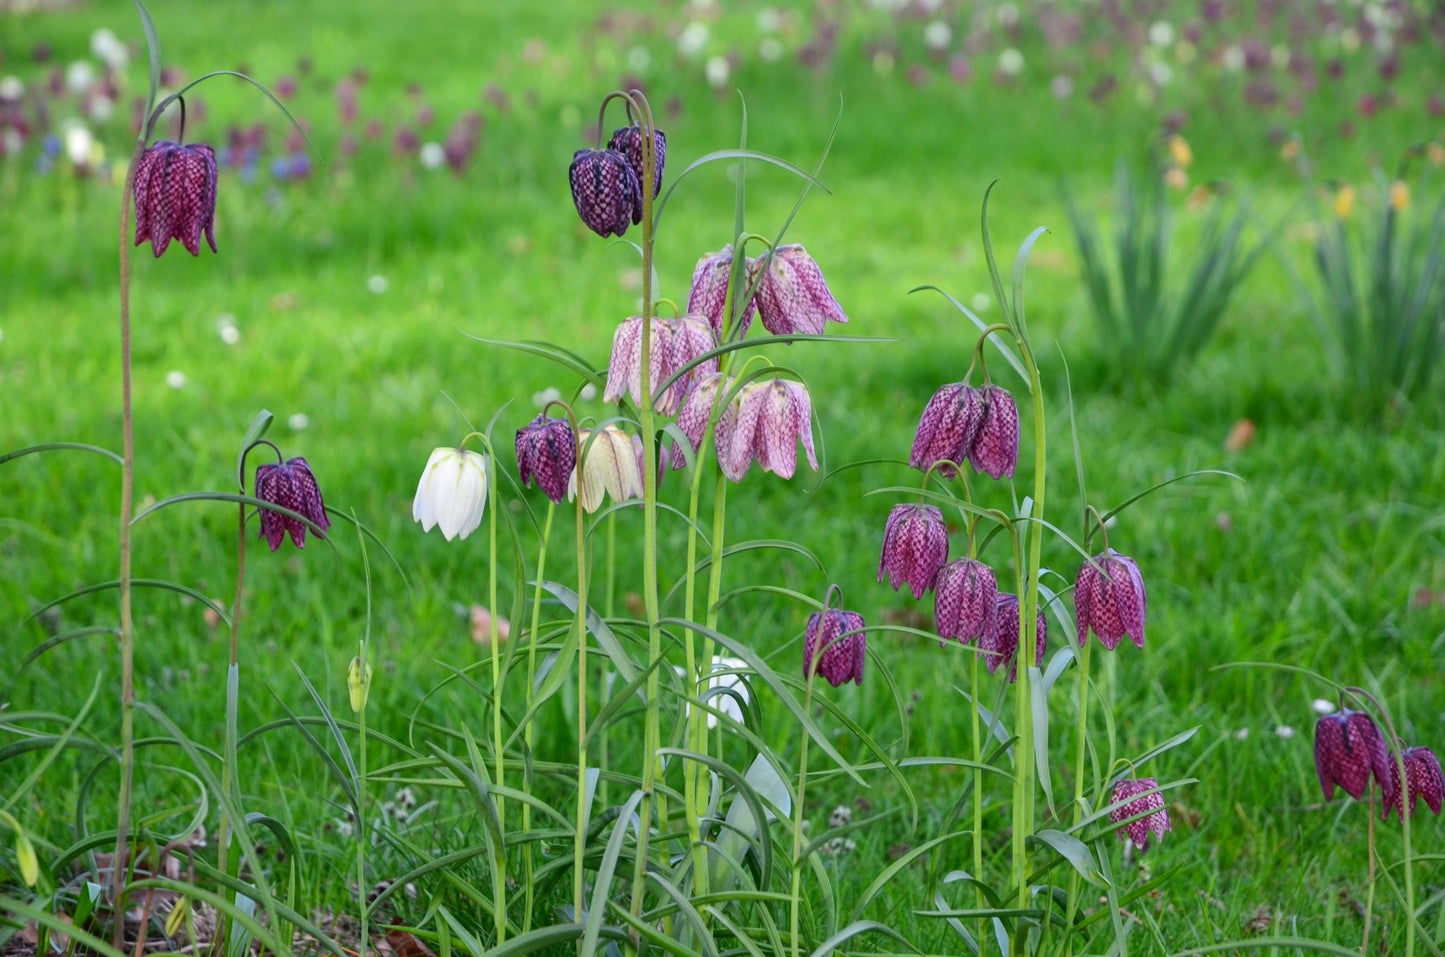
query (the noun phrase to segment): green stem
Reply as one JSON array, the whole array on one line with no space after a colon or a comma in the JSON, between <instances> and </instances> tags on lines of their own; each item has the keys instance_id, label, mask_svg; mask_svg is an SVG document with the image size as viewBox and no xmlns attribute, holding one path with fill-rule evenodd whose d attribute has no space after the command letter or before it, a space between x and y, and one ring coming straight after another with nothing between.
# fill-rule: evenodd
<instances>
[{"instance_id":1,"label":"green stem","mask_svg":"<svg viewBox=\"0 0 1445 957\"><path fill-rule=\"evenodd\" d=\"M536 670L536 654L546 560L555 509L555 505L549 498L538 559L530 628L527 634L528 642L527 682L526 687L526 713L531 714L534 698L534 689ZM530 931L534 902L532 841L527 841L523 846L524 871L526 879L525 896L525 909L523 917L523 934ZM524 741L527 754L532 752L535 722L529 720L524 730ZM531 833L531 807L529 803L522 803L522 829L524 833Z\"/></svg>"},{"instance_id":2,"label":"green stem","mask_svg":"<svg viewBox=\"0 0 1445 957\"><path fill-rule=\"evenodd\" d=\"M1362 957L1367 956L1371 930L1376 876L1375 843L1375 799L1376 787L1371 787L1369 796L1367 842L1368 867L1367 890L1367 898L1365 903L1364 928L1361 946Z\"/></svg>"},{"instance_id":3,"label":"green stem","mask_svg":"<svg viewBox=\"0 0 1445 957\"><path fill-rule=\"evenodd\" d=\"M606 582L603 605L605 618L614 618L615 606L616 527L616 512L610 512L607 516L607 547Z\"/></svg>"},{"instance_id":4,"label":"green stem","mask_svg":"<svg viewBox=\"0 0 1445 957\"><path fill-rule=\"evenodd\" d=\"M706 850L701 834L701 818L706 809L702 786L705 767L695 759L684 766L684 794L686 823L693 864L693 889L698 896L706 895L710 889ZM697 461L690 489L684 605L686 619L696 622L695 607L697 546L697 519L703 470L702 461ZM697 633L689 628L684 646L687 681L691 684L694 701L700 701L707 688L707 672L711 670L709 658L703 657L703 671L699 671L699 661L696 651ZM705 713L699 704L691 704L687 710L687 738L690 750L699 755L705 754L707 742Z\"/></svg>"},{"instance_id":5,"label":"green stem","mask_svg":"<svg viewBox=\"0 0 1445 957\"><path fill-rule=\"evenodd\" d=\"M1078 716L1076 730L1075 784L1072 821L1076 828L1082 819L1087 741L1088 679L1092 644L1086 636L1079 652ZM1067 933L1072 928L1074 916L1077 912L1079 884L1079 877L1076 871L1070 872L1064 927ZM1067 934L1067 953L1073 954L1073 934Z\"/></svg>"},{"instance_id":6,"label":"green stem","mask_svg":"<svg viewBox=\"0 0 1445 957\"><path fill-rule=\"evenodd\" d=\"M983 893L983 818L982 798L983 794L982 767L975 766L973 773L973 877L976 883L976 906L982 911L987 905ZM972 657L971 684L973 759L976 765L981 765L984 749L979 709L980 655L975 647ZM977 928L977 940L981 957L985 952L987 921L981 917Z\"/></svg>"},{"instance_id":7,"label":"green stem","mask_svg":"<svg viewBox=\"0 0 1445 957\"><path fill-rule=\"evenodd\" d=\"M359 742L358 747L358 779L356 783L356 838L358 902L360 913L360 954L371 954L369 943L367 892L365 865L365 855L367 834L365 820L365 790L367 775L367 732L366 715L367 709L364 702L358 713ZM363 638L360 643L359 656L362 681L368 682L367 668L369 651L367 639ZM370 599L368 590L368 604Z\"/></svg>"},{"instance_id":8,"label":"green stem","mask_svg":"<svg viewBox=\"0 0 1445 957\"><path fill-rule=\"evenodd\" d=\"M806 780L808 766L809 736L805 729L802 736L799 770L799 781L794 812L794 835L792 859L793 864L790 897L790 932L792 953L793 957L800 957L800 891L803 862L801 858ZM807 676L804 714L811 714L811 700L816 670L814 667Z\"/></svg>"},{"instance_id":9,"label":"green stem","mask_svg":"<svg viewBox=\"0 0 1445 957\"><path fill-rule=\"evenodd\" d=\"M500 639L497 606L498 587L497 572L498 549L495 456L488 440L486 468L489 472L487 486L487 509L489 516L489 606L493 717L494 783L499 790L503 787L505 767L502 721L502 683ZM500 841L496 853L499 879L495 882L494 897L496 943L500 944L506 940L507 915L506 896L506 853L505 802L499 795L496 803Z\"/></svg>"},{"instance_id":10,"label":"green stem","mask_svg":"<svg viewBox=\"0 0 1445 957\"><path fill-rule=\"evenodd\" d=\"M587 772L586 740L587 730L587 636L586 623L588 574L585 517L580 493L576 505L577 597L578 712L577 716L578 768L576 822L574 837L574 873L573 894L574 920L582 922L584 911L583 887L585 839L587 824L586 776ZM582 463L578 461L578 474L581 475ZM579 938L579 956L582 942Z\"/></svg>"}]
</instances>

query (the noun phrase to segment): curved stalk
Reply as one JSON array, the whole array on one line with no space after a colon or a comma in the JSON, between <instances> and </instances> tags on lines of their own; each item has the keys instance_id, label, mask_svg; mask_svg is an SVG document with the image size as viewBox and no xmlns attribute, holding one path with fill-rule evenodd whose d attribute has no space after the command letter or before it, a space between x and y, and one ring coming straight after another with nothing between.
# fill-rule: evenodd
<instances>
[{"instance_id":1,"label":"curved stalk","mask_svg":"<svg viewBox=\"0 0 1445 957\"><path fill-rule=\"evenodd\" d=\"M801 875L803 863L801 859L805 793L810 735L805 730L802 735L799 769L799 781L794 812L794 837L792 859L793 864L790 897L790 937L793 957L800 957L800 897ZM811 700L816 672L815 666L807 676L804 713L811 714Z\"/></svg>"},{"instance_id":2,"label":"curved stalk","mask_svg":"<svg viewBox=\"0 0 1445 957\"><path fill-rule=\"evenodd\" d=\"M495 472L496 458L489 439L486 438L488 479L487 486L489 525L489 605L493 718L494 783L499 790L504 786L505 761L502 728L502 681L499 625L497 609L497 504ZM496 804L500 839L496 854L500 879L495 882L494 899L496 943L505 942L507 923L506 888L506 854L505 801L499 797Z\"/></svg>"},{"instance_id":3,"label":"curved stalk","mask_svg":"<svg viewBox=\"0 0 1445 957\"><path fill-rule=\"evenodd\" d=\"M531 714L534 697L534 689L536 670L536 652L547 552L556 506L549 498L539 553L530 628L527 633L528 649L526 696L526 713ZM531 841L527 841L523 848L524 875L526 880L525 895L525 907L522 930L524 934L530 931L534 901L533 872L533 849ZM523 732L525 748L530 755L533 746L535 721L529 720ZM522 803L522 829L524 833L531 833L531 807L529 803Z\"/></svg>"}]
</instances>

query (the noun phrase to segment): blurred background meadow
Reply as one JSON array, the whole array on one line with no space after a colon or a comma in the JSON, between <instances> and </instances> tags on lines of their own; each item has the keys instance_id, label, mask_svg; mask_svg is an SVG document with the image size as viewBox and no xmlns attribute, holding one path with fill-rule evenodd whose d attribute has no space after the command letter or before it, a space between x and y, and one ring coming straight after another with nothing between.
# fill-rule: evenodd
<instances>
[{"instance_id":1,"label":"blurred background meadow","mask_svg":"<svg viewBox=\"0 0 1445 957\"><path fill-rule=\"evenodd\" d=\"M980 244L979 204L993 182L991 232L1005 266L1031 228L1048 226L1028 265L1028 314L1048 397L1050 521L1080 534L1076 431L1091 503L1103 509L1191 469L1229 470L1167 486L1118 516L1109 542L1137 559L1151 592L1148 648L1125 645L1102 666L1120 753L1134 754L1195 725L1200 731L1149 771L1195 782L1168 793L1174 832L1115 877L1126 886L1164 876L1133 906L1178 949L1254 934L1308 935L1358 947L1367 890L1366 807L1322 799L1311 758L1313 722L1336 702L1323 682L1245 663L1297 666L1378 694L1407 742L1445 748L1445 377L1429 375L1445 344L1445 6L1401 1L1067 0L1049 3L902 0L416 3L153 2L169 90L211 70L241 70L271 88L307 135L247 83L221 76L187 95L184 140L214 144L221 164L214 256L136 252L132 271L138 503L193 490L234 491L237 447L259 408L278 416L269 438L310 462L330 506L354 513L395 558L372 549L369 604L358 541L339 523L330 543L271 552L250 538L241 658L243 731L314 707L299 674L342 709L348 664L369 618L376 672L369 723L401 741L484 720L486 701L453 673L485 656L483 611L510 616L522 590L507 552L501 607L488 610L486 538L448 543L413 524L409 504L429 452L494 419L502 448L550 395L579 396L575 374L474 338L550 340L605 368L614 326L637 309L642 275L632 246L599 241L576 218L564 175L575 150L597 144L597 103L613 88L645 89L668 136L668 178L710 151L746 144L812 170L837 126L820 178L787 233L819 262L860 343L803 343L768 350L810 383L824 467L788 482L755 471L730 493L731 539L785 539L818 557L748 551L728 560L724 590L765 581L819 596L833 582L869 621L930 627L933 607L875 582L883 522L894 499L867 491L914 481L904 462L920 412L935 388L969 368L974 329L930 283L991 321L999 317ZM145 38L129 2L0 3L0 453L51 441L120 448L116 246L121 187L147 89ZM46 639L114 619L113 592L52 601L114 577L119 470L98 456L58 450L0 463L0 712L75 716L96 684L85 737L115 740L117 658L109 638ZM898 634L869 639L904 701L879 680L834 695L843 709L898 756L966 752L965 650ZM166 590L138 596L137 692L208 747L220 742L227 628L198 601ZM347 827L340 790L309 748L283 728L242 751L247 800L295 829L318 902L346 905ZM1220 306L1193 348L1157 363L1149 336L1102 319L1069 205L1111 248L1124 225L1171 241L1161 291L1141 292L1146 326L1212 297ZM157 512L136 527L136 571L227 603L235 584L235 511L200 501ZM684 304L695 261L732 239L733 173L719 163L691 172L667 202L656 249L660 295ZM29 789L19 810L45 855L113 823L113 768L66 753ZM916 779L920 825L897 813L840 845L830 867L844 906L897 856L935 831L957 801L963 777L932 769ZM795 671L806 608L747 594L725 607L724 624L782 671ZM913 869L867 908L929 953L954 947ZM887 779L863 790L839 774L810 788L807 814L819 831L838 805L864 817L904 804ZM773 236L799 197L800 180L756 162L748 166L748 227ZM619 520L615 581L592 594L606 614L635 614L640 526ZM1428 924L1445 914L1438 817L1413 818ZM464 843L478 828L446 794L430 794L432 840ZM561 694L536 748L544 760L570 761L572 700ZM759 694L757 733L787 751L795 728ZM682 527L662 524L664 594L683 568ZM1238 215L1238 258L1202 286L1189 282L1219 251ZM543 497L506 490L504 506L528 538ZM1397 943L1400 903L1382 890L1374 902L1382 945ZM0 763L0 796L17 789L36 764L25 754ZM138 779L147 808L175 800L175 784L161 773ZM1071 584L1077 556L1048 542L1044 560ZM1122 199L1121 180L1139 187L1162 229ZM1398 824L1374 829L1385 861L1399 857ZM1352 334L1342 276L1371 322ZM396 905L414 920L445 884ZM635 739L609 743L618 765L636 765ZM18 748L28 731L0 723L0 748ZM685 508L683 483L667 477L662 499ZM1019 395L1024 385L998 360L989 371ZM600 395L581 393L578 409L605 418ZM557 549L548 576L568 581L566 548ZM1017 494L1032 487L1026 441ZM1007 808L990 810L1003 844Z\"/></svg>"}]
</instances>

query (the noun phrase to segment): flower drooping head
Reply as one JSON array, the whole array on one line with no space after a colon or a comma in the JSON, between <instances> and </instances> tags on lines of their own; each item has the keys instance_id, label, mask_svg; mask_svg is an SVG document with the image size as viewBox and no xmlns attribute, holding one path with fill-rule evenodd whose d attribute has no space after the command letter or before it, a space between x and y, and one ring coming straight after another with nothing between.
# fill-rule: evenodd
<instances>
[{"instance_id":1,"label":"flower drooping head","mask_svg":"<svg viewBox=\"0 0 1445 957\"><path fill-rule=\"evenodd\" d=\"M1157 778L1132 779L1116 782L1113 790L1111 803L1126 802L1110 811L1111 821L1117 825L1138 815L1146 815L1126 825L1118 831L1120 838L1131 842L1142 852L1147 850L1150 834L1159 840L1171 829L1168 813L1162 796L1159 792Z\"/></svg>"},{"instance_id":2,"label":"flower drooping head","mask_svg":"<svg viewBox=\"0 0 1445 957\"><path fill-rule=\"evenodd\" d=\"M982 417L976 434L967 454L975 471L987 474L996 479L1014 476L1019 450L1019 415L1013 397L1007 390L995 385L987 385L978 391L983 404Z\"/></svg>"},{"instance_id":3,"label":"flower drooping head","mask_svg":"<svg viewBox=\"0 0 1445 957\"><path fill-rule=\"evenodd\" d=\"M1362 799L1372 775L1386 797L1386 804L1390 804L1391 784L1386 747L1382 736L1372 718L1366 712L1343 710L1322 716L1316 724L1314 740L1314 755L1317 773L1326 800L1332 799L1337 784L1355 800Z\"/></svg>"},{"instance_id":4,"label":"flower drooping head","mask_svg":"<svg viewBox=\"0 0 1445 957\"><path fill-rule=\"evenodd\" d=\"M705 317L713 329L715 335L720 341L726 330L727 295L734 258L733 246L729 244L719 251L702 257L695 266L688 298L687 313ZM734 338L740 338L746 334L757 308L756 296L750 297L742 310L732 310L741 314L740 327ZM745 293L749 277L744 270L740 295Z\"/></svg>"},{"instance_id":5,"label":"flower drooping head","mask_svg":"<svg viewBox=\"0 0 1445 957\"><path fill-rule=\"evenodd\" d=\"M677 425L688 439L694 454L700 449L710 415L717 400L718 389L730 389L734 380L726 379L719 372L709 372L699 377L689 392L678 413ZM738 403L735 399L721 407L714 429L714 447L720 461L731 446L737 420ZM686 464L686 457L675 442L671 458L673 468L680 469Z\"/></svg>"},{"instance_id":6,"label":"flower drooping head","mask_svg":"<svg viewBox=\"0 0 1445 957\"><path fill-rule=\"evenodd\" d=\"M933 394L921 416L910 455L909 466L925 471L939 463L937 471L942 478L951 479L955 474L954 465L961 464L969 455L983 420L984 402L979 390L961 382L944 385Z\"/></svg>"},{"instance_id":7,"label":"flower drooping head","mask_svg":"<svg viewBox=\"0 0 1445 957\"><path fill-rule=\"evenodd\" d=\"M612 135L608 144L609 149L624 155L640 184L644 179L643 147L644 143L642 130L635 125L617 129ZM666 155L666 137L662 130L654 129L655 163L653 190L654 197L659 193L662 182Z\"/></svg>"},{"instance_id":8,"label":"flower drooping head","mask_svg":"<svg viewBox=\"0 0 1445 957\"><path fill-rule=\"evenodd\" d=\"M815 671L836 688L850 680L861 685L866 657L865 623L862 616L855 612L833 609L812 614L808 622L805 637L804 677L808 677Z\"/></svg>"},{"instance_id":9,"label":"flower drooping head","mask_svg":"<svg viewBox=\"0 0 1445 957\"><path fill-rule=\"evenodd\" d=\"M1438 759L1429 747L1411 747L1404 750L1401 756L1405 767L1405 781L1401 784L1398 767L1394 760L1388 760L1391 787L1386 790L1387 797L1381 818L1387 818L1392 808L1400 812L1402 818L1407 814L1412 817L1418 799L1423 797L1432 812L1439 815L1442 809L1442 801L1445 797L1445 777Z\"/></svg>"},{"instance_id":10,"label":"flower drooping head","mask_svg":"<svg viewBox=\"0 0 1445 957\"><path fill-rule=\"evenodd\" d=\"M422 524L424 532L439 526L445 539L465 538L478 527L485 509L488 478L486 458L477 452L444 446L432 452L419 482L413 505L413 518Z\"/></svg>"},{"instance_id":11,"label":"flower drooping head","mask_svg":"<svg viewBox=\"0 0 1445 957\"><path fill-rule=\"evenodd\" d=\"M566 495L568 481L576 463L577 447L571 424L563 418L539 416L516 434L516 452L520 477L524 486L530 486L533 479L553 503L560 503Z\"/></svg>"},{"instance_id":12,"label":"flower drooping head","mask_svg":"<svg viewBox=\"0 0 1445 957\"><path fill-rule=\"evenodd\" d=\"M998 605L998 594L996 576L990 567L976 560L965 558L949 563L940 568L935 579L935 628L940 638L955 639L964 644L980 640L995 631Z\"/></svg>"},{"instance_id":13,"label":"flower drooping head","mask_svg":"<svg viewBox=\"0 0 1445 957\"><path fill-rule=\"evenodd\" d=\"M1009 665L1009 679L1011 683L1017 680L1017 655L1020 643L1021 615L1018 597L1010 593L999 593L997 597L992 631L984 632L979 641L980 651L984 653L987 670L991 675L1003 664ZM1036 644L1033 667L1041 665L1047 646L1047 623L1043 613L1039 612L1036 621Z\"/></svg>"},{"instance_id":14,"label":"flower drooping head","mask_svg":"<svg viewBox=\"0 0 1445 957\"><path fill-rule=\"evenodd\" d=\"M324 531L330 525L318 484L305 459L300 456L279 463L259 465L256 471L254 486L257 499L294 511ZM260 537L265 538L274 553L279 547L287 533L296 547L304 547L307 529L306 523L297 518L263 507L260 511Z\"/></svg>"},{"instance_id":15,"label":"flower drooping head","mask_svg":"<svg viewBox=\"0 0 1445 957\"><path fill-rule=\"evenodd\" d=\"M615 150L598 150L584 149L576 152L569 171L572 198L582 221L599 236L622 236L629 225L641 222L642 207L641 190L638 178L625 157Z\"/></svg>"},{"instance_id":16,"label":"flower drooping head","mask_svg":"<svg viewBox=\"0 0 1445 957\"><path fill-rule=\"evenodd\" d=\"M887 518L877 578L881 582L886 574L894 591L906 581L916 600L933 585L937 574L948 558L948 533L939 507L919 504L903 504L894 507Z\"/></svg>"},{"instance_id":17,"label":"flower drooping head","mask_svg":"<svg viewBox=\"0 0 1445 957\"><path fill-rule=\"evenodd\" d=\"M133 193L136 219L135 246L150 240L156 258L164 252L172 239L178 240L193 256L198 255L202 231L213 253L217 251L214 228L218 173L215 151L211 146L202 144L183 145L161 140L142 153L135 172Z\"/></svg>"},{"instance_id":18,"label":"flower drooping head","mask_svg":"<svg viewBox=\"0 0 1445 957\"><path fill-rule=\"evenodd\" d=\"M822 334L827 321L846 323L848 318L831 293L819 267L800 244L791 244L776 248L771 257L763 256L749 262L750 275L759 276L756 298L760 319L766 329L776 335Z\"/></svg>"},{"instance_id":19,"label":"flower drooping head","mask_svg":"<svg viewBox=\"0 0 1445 957\"><path fill-rule=\"evenodd\" d=\"M1110 549L1082 565L1076 579L1075 592L1076 619L1078 643L1081 647L1091 626L1105 648L1112 651L1126 635L1142 650L1144 643L1147 595L1137 564L1130 558Z\"/></svg>"},{"instance_id":20,"label":"flower drooping head","mask_svg":"<svg viewBox=\"0 0 1445 957\"><path fill-rule=\"evenodd\" d=\"M650 323L649 386L654 390L688 364L715 347L716 342L708 324L698 316L686 316L677 318L653 318ZM641 342L644 323L642 317L634 316L623 322L615 331L604 396L605 402L617 401L624 394L629 395L636 406L641 406ZM717 370L719 361L714 357L695 366L655 396L654 408L660 415L675 414L691 384L699 377Z\"/></svg>"},{"instance_id":21,"label":"flower drooping head","mask_svg":"<svg viewBox=\"0 0 1445 957\"><path fill-rule=\"evenodd\" d=\"M806 388L801 382L776 378L747 385L740 394L737 418L726 454L719 448L719 463L726 477L733 481L740 481L756 458L764 472L773 472L789 480L795 474L798 442L802 443L811 467L816 471L818 467L812 435L811 400Z\"/></svg>"},{"instance_id":22,"label":"flower drooping head","mask_svg":"<svg viewBox=\"0 0 1445 957\"><path fill-rule=\"evenodd\" d=\"M581 474L581 502L585 512L592 513L601 505L605 493L615 501L642 498L644 494L643 479L636 452L631 437L619 427L609 425L598 430L583 430L579 433L581 461L572 473L567 489L569 501L578 494L578 474ZM595 440L588 442L593 431L597 432Z\"/></svg>"}]
</instances>

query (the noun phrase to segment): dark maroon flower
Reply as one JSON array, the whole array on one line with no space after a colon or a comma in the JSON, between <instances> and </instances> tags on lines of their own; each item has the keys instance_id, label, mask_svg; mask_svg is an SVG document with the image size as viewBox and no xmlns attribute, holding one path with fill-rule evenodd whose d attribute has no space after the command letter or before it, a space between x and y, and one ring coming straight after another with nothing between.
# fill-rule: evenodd
<instances>
[{"instance_id":1,"label":"dark maroon flower","mask_svg":"<svg viewBox=\"0 0 1445 957\"><path fill-rule=\"evenodd\" d=\"M944 565L938 572L934 583L935 599L935 629L942 639L955 639L964 644L979 640L994 631L997 614L998 594L996 576L990 567L976 560L964 558Z\"/></svg>"},{"instance_id":2,"label":"dark maroon flower","mask_svg":"<svg viewBox=\"0 0 1445 957\"><path fill-rule=\"evenodd\" d=\"M942 387L931 397L921 417L910 456L909 466L925 471L938 463L954 463L940 465L937 471L945 480L955 475L954 465L962 463L969 455L983 420L984 404L980 391L964 383L953 383Z\"/></svg>"},{"instance_id":3,"label":"dark maroon flower","mask_svg":"<svg viewBox=\"0 0 1445 957\"><path fill-rule=\"evenodd\" d=\"M1438 759L1431 749L1424 747L1412 747L1404 750L1402 757L1405 768L1405 783L1401 788L1398 764L1391 758L1387 762L1391 785L1386 791L1387 795L1382 817L1387 819L1391 808L1398 810L1403 818L1407 813L1412 817L1418 800L1422 796L1432 811L1439 816L1445 796L1445 777ZM1408 794L1408 813L1405 799Z\"/></svg>"},{"instance_id":4,"label":"dark maroon flower","mask_svg":"<svg viewBox=\"0 0 1445 957\"><path fill-rule=\"evenodd\" d=\"M1109 812L1111 820L1116 825L1139 815L1145 815L1119 829L1120 839L1130 841L1142 852L1147 850L1150 834L1160 840L1171 828L1167 810L1156 778L1133 779L1116 782L1113 790L1111 803L1120 805Z\"/></svg>"},{"instance_id":5,"label":"dark maroon flower","mask_svg":"<svg viewBox=\"0 0 1445 957\"><path fill-rule=\"evenodd\" d=\"M520 477L524 486L530 486L534 478L537 484L553 503L560 503L565 499L569 479L575 467L577 454L576 438L570 423L565 418L539 416L517 433L515 444Z\"/></svg>"},{"instance_id":6,"label":"dark maroon flower","mask_svg":"<svg viewBox=\"0 0 1445 957\"><path fill-rule=\"evenodd\" d=\"M614 131L608 143L609 149L619 152L626 158L640 185L644 178L643 138L641 130L635 126L627 126ZM666 155L666 138L663 131L654 129L655 157L653 188L654 197L659 193L662 182Z\"/></svg>"},{"instance_id":7,"label":"dark maroon flower","mask_svg":"<svg viewBox=\"0 0 1445 957\"><path fill-rule=\"evenodd\" d=\"M1007 390L995 385L988 385L978 391L984 407L976 437L968 451L968 458L975 471L985 473L996 479L1013 476L1017 463L1019 447L1019 415L1013 398Z\"/></svg>"},{"instance_id":8,"label":"dark maroon flower","mask_svg":"<svg viewBox=\"0 0 1445 957\"><path fill-rule=\"evenodd\" d=\"M1144 646L1147 595L1142 577L1134 560L1111 549L1083 564L1076 579L1075 592L1077 639L1081 648L1091 627L1105 648L1112 652L1126 634L1141 650Z\"/></svg>"},{"instance_id":9,"label":"dark maroon flower","mask_svg":"<svg viewBox=\"0 0 1445 957\"><path fill-rule=\"evenodd\" d=\"M1343 710L1320 718L1315 728L1314 755L1317 774L1326 800L1332 799L1336 783L1355 800L1362 799L1372 775L1386 797L1386 805L1390 805L1393 794L1385 742L1373 720L1366 712Z\"/></svg>"},{"instance_id":10,"label":"dark maroon flower","mask_svg":"<svg viewBox=\"0 0 1445 957\"><path fill-rule=\"evenodd\" d=\"M933 586L936 575L948 558L948 535L941 511L937 506L917 504L904 504L893 507L887 519L877 577L881 582L886 574L895 592L902 583L907 583L916 599Z\"/></svg>"},{"instance_id":11,"label":"dark maroon flower","mask_svg":"<svg viewBox=\"0 0 1445 957\"><path fill-rule=\"evenodd\" d=\"M213 252L217 251L214 235L214 223L218 175L215 151L211 146L202 144L183 145L167 141L161 141L146 149L139 160L134 179L134 198L136 221L135 246L150 240L156 258L164 252L172 239L179 240L192 255L198 255L202 231Z\"/></svg>"},{"instance_id":12,"label":"dark maroon flower","mask_svg":"<svg viewBox=\"0 0 1445 957\"><path fill-rule=\"evenodd\" d=\"M1008 664L1011 684L1017 677L1017 654L1020 642L1020 630L1022 619L1018 597L1010 593L999 593L996 598L995 615L992 628L980 637L979 648L985 655L985 662L989 674L993 674L1002 664ZM1037 667L1042 663L1047 645L1047 626L1044 614L1040 610L1036 620L1036 645L1033 666Z\"/></svg>"},{"instance_id":13,"label":"dark maroon flower","mask_svg":"<svg viewBox=\"0 0 1445 957\"><path fill-rule=\"evenodd\" d=\"M695 266L687 306L687 313L705 316L720 340L723 336L727 322L727 297L734 257L733 245L729 244L719 251L702 257ZM746 334L757 308L756 297L751 297L741 312L740 329L734 336L739 339ZM739 294L745 293L750 280L749 273L745 270L742 275L742 289ZM736 315L739 311L735 306L732 312Z\"/></svg>"},{"instance_id":14,"label":"dark maroon flower","mask_svg":"<svg viewBox=\"0 0 1445 957\"><path fill-rule=\"evenodd\" d=\"M823 334L826 321L845 323L849 320L829 289L818 265L798 243L777 247L771 257L763 256L749 261L749 281L757 283L756 301L760 320L766 329L776 335Z\"/></svg>"},{"instance_id":15,"label":"dark maroon flower","mask_svg":"<svg viewBox=\"0 0 1445 957\"><path fill-rule=\"evenodd\" d=\"M299 514L321 530L327 529L330 523L317 482L305 458L295 457L280 463L259 465L255 475L255 498L277 505ZM308 525L300 519L266 508L260 508L260 537L266 539L272 551L277 551L287 533L297 548L304 547Z\"/></svg>"},{"instance_id":16,"label":"dark maroon flower","mask_svg":"<svg viewBox=\"0 0 1445 957\"><path fill-rule=\"evenodd\" d=\"M815 671L836 687L850 680L858 684L862 682L866 655L865 624L862 616L855 612L834 609L812 614L806 628L804 672L805 679Z\"/></svg>"},{"instance_id":17,"label":"dark maroon flower","mask_svg":"<svg viewBox=\"0 0 1445 957\"><path fill-rule=\"evenodd\" d=\"M569 171L572 198L583 222L600 236L623 236L629 224L640 223L642 210L641 191L638 178L624 156L615 150L598 150L584 149L576 152Z\"/></svg>"}]
</instances>

